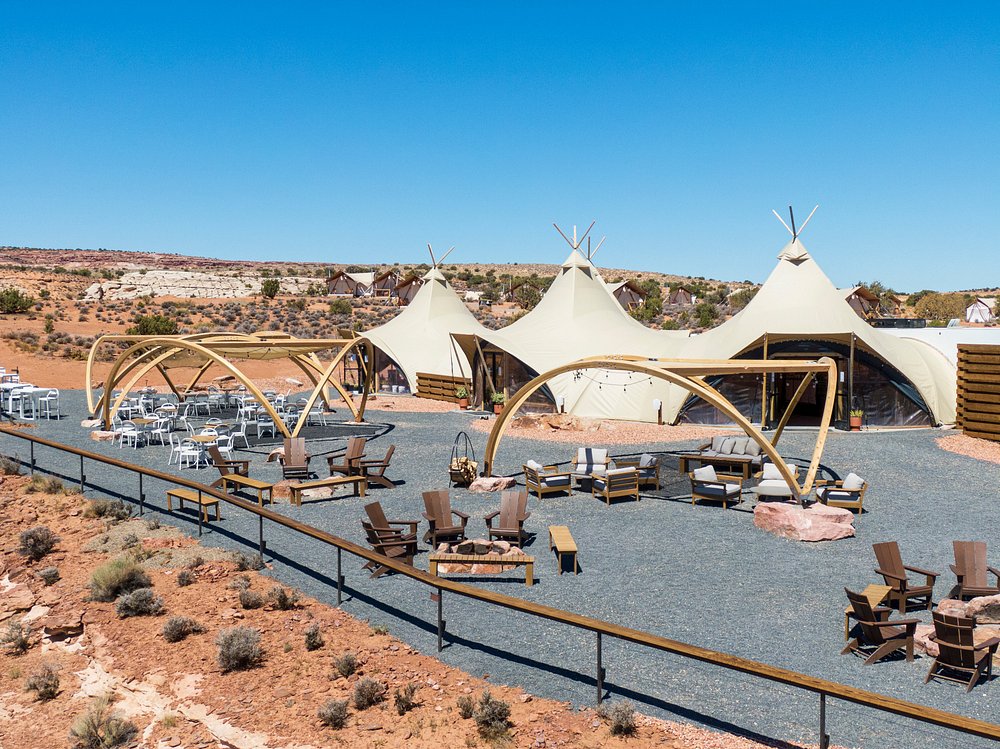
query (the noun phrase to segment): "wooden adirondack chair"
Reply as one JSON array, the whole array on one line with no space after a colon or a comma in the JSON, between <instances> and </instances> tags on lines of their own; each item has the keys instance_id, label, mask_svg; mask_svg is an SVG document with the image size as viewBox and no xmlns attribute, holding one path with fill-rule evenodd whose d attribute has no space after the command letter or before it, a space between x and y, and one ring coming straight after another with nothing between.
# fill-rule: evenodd
<instances>
[{"instance_id":1,"label":"wooden adirondack chair","mask_svg":"<svg viewBox=\"0 0 1000 749\"><path fill-rule=\"evenodd\" d=\"M913 661L914 638L916 626L920 623L918 619L903 619L891 621L888 618L891 613L891 609L879 606L873 608L865 596L844 588L853 610L853 616L857 621L860 628L860 634L849 642L847 646L841 651L841 655L856 652L867 656L864 665L869 665L905 647L907 661ZM874 648L870 654L864 650Z\"/></svg>"},{"instance_id":2,"label":"wooden adirondack chair","mask_svg":"<svg viewBox=\"0 0 1000 749\"><path fill-rule=\"evenodd\" d=\"M414 556L417 552L417 542L415 538L405 539L394 533L387 534L377 530L369 522L362 520L362 525L366 533L368 541L374 551L390 559L412 566ZM371 559L362 568L371 571L371 578L375 578L392 571L389 567Z\"/></svg>"},{"instance_id":3,"label":"wooden adirondack chair","mask_svg":"<svg viewBox=\"0 0 1000 749\"><path fill-rule=\"evenodd\" d=\"M306 454L306 445L304 437L284 438L284 452L280 459L284 479L309 479L311 476L308 465L311 458Z\"/></svg>"},{"instance_id":4,"label":"wooden adirondack chair","mask_svg":"<svg viewBox=\"0 0 1000 749\"><path fill-rule=\"evenodd\" d=\"M398 534L403 540L416 540L416 531L420 521L402 520L387 520L380 502L367 503L364 508L368 516L370 523L375 530L384 534ZM408 528L406 532L402 531L403 527Z\"/></svg>"},{"instance_id":5,"label":"wooden adirondack chair","mask_svg":"<svg viewBox=\"0 0 1000 749\"><path fill-rule=\"evenodd\" d=\"M953 545L956 563L949 566L956 575L958 583L958 592L957 597L962 600L983 596L1000 595L1000 570L988 565L986 557L987 549L986 542L978 541L954 541ZM990 586L987 577L987 572L993 575L996 581L996 585Z\"/></svg>"},{"instance_id":6,"label":"wooden adirondack chair","mask_svg":"<svg viewBox=\"0 0 1000 749\"><path fill-rule=\"evenodd\" d=\"M931 609L933 589L938 573L903 564L897 541L872 544L879 566L874 570L883 577L886 585L892 588L887 597L889 605L898 608L899 614L905 614L910 600L915 598L921 608ZM921 585L910 584L907 571L925 575L925 584Z\"/></svg>"},{"instance_id":7,"label":"wooden adirondack chair","mask_svg":"<svg viewBox=\"0 0 1000 749\"><path fill-rule=\"evenodd\" d=\"M363 457L366 441L365 437L350 437L346 449L342 455L327 457L329 471L331 476L338 473L348 476L361 474L360 462Z\"/></svg>"},{"instance_id":8,"label":"wooden adirondack chair","mask_svg":"<svg viewBox=\"0 0 1000 749\"><path fill-rule=\"evenodd\" d=\"M934 611L933 616L935 632L928 637L939 645L939 654L933 662L925 679L925 684L936 676L965 684L968 693L984 675L988 677L992 675L992 660L1000 642L1000 638L994 637L977 645L974 642L974 621L969 618L945 615ZM956 672L962 676L955 676Z\"/></svg>"},{"instance_id":9,"label":"wooden adirondack chair","mask_svg":"<svg viewBox=\"0 0 1000 749\"><path fill-rule=\"evenodd\" d=\"M214 467L218 469L221 477L230 474L234 474L242 476L248 476L250 460L244 459L227 459L221 453L217 445L213 445L208 448L208 452ZM221 483L218 479L213 485Z\"/></svg>"},{"instance_id":10,"label":"wooden adirondack chair","mask_svg":"<svg viewBox=\"0 0 1000 749\"><path fill-rule=\"evenodd\" d=\"M361 459L359 464L367 479L369 486L374 482L387 488L395 488L395 483L383 475L389 466L395 449L395 445L390 445L385 455L382 459L367 460Z\"/></svg>"},{"instance_id":11,"label":"wooden adirondack chair","mask_svg":"<svg viewBox=\"0 0 1000 749\"><path fill-rule=\"evenodd\" d=\"M496 538L509 539L515 540L518 546L523 547L526 534L523 528L524 521L532 514L526 510L528 495L527 491L504 491L501 496L501 508L485 516L489 540ZM497 527L493 528L493 521L499 517Z\"/></svg>"},{"instance_id":12,"label":"wooden adirondack chair","mask_svg":"<svg viewBox=\"0 0 1000 749\"><path fill-rule=\"evenodd\" d=\"M466 539L465 530L470 515L451 509L449 493L446 489L423 492L425 507L424 518L428 520L430 527L424 535L424 541L435 547L442 541L462 541ZM459 524L455 525L452 520L452 516L456 516L459 520Z\"/></svg>"}]
</instances>

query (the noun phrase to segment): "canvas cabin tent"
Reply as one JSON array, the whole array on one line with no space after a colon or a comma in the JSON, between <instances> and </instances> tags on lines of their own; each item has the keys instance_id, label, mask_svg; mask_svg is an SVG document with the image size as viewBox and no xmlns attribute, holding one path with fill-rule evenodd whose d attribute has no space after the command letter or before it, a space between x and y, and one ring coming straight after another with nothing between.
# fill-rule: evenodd
<instances>
[{"instance_id":1,"label":"canvas cabin tent","mask_svg":"<svg viewBox=\"0 0 1000 749\"><path fill-rule=\"evenodd\" d=\"M334 296L350 296L355 297L370 296L372 292L372 286L376 275L372 272L359 272L349 273L345 271L339 271L326 279L327 294Z\"/></svg>"},{"instance_id":2,"label":"canvas cabin tent","mask_svg":"<svg viewBox=\"0 0 1000 749\"><path fill-rule=\"evenodd\" d=\"M753 299L739 313L721 325L691 339L680 354L685 358L727 359L734 358L814 358L825 355L837 360L840 380L834 418L845 422L852 408L865 410L864 423L875 426L920 426L954 423L956 411L956 370L938 350L918 340L897 338L865 323L846 300L843 292L835 287L796 237L778 254L778 264ZM756 375L734 376L708 379L754 422L778 420L802 379L801 375ZM718 419L717 412L702 401L677 392L667 412L671 419L710 424ZM815 424L821 409L825 382L814 382L797 408L792 423Z\"/></svg>"},{"instance_id":3,"label":"canvas cabin tent","mask_svg":"<svg viewBox=\"0 0 1000 749\"><path fill-rule=\"evenodd\" d=\"M645 291L638 286L635 282L628 280L610 285L610 290L623 309L631 311L642 305L645 301L646 295Z\"/></svg>"},{"instance_id":4,"label":"canvas cabin tent","mask_svg":"<svg viewBox=\"0 0 1000 749\"><path fill-rule=\"evenodd\" d=\"M977 298L974 302L967 307L965 316L966 322L973 323L991 323L995 321L994 309L996 308L996 298Z\"/></svg>"}]
</instances>

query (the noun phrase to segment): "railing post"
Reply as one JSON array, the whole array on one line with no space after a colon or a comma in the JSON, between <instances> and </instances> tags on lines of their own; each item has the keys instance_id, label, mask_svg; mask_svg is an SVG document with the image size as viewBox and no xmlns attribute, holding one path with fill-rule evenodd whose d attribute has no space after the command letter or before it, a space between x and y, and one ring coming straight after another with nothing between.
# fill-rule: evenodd
<instances>
[{"instance_id":1,"label":"railing post","mask_svg":"<svg viewBox=\"0 0 1000 749\"><path fill-rule=\"evenodd\" d=\"M202 492L199 488L198 493L198 505L197 509L198 523L198 533L200 538L202 535L202 521L203 523L202 515L203 507L202 503L203 499Z\"/></svg>"},{"instance_id":2,"label":"railing post","mask_svg":"<svg viewBox=\"0 0 1000 749\"><path fill-rule=\"evenodd\" d=\"M144 497L143 482L144 474L140 472L138 475L139 481L139 513L141 517L144 512Z\"/></svg>"},{"instance_id":3,"label":"railing post","mask_svg":"<svg viewBox=\"0 0 1000 749\"><path fill-rule=\"evenodd\" d=\"M34 442L33 441L29 443L30 447L30 474L33 478L34 475L35 467Z\"/></svg>"},{"instance_id":4,"label":"railing post","mask_svg":"<svg viewBox=\"0 0 1000 749\"><path fill-rule=\"evenodd\" d=\"M341 568L341 562L342 550L338 545L337 550L337 606L339 607L342 601L343 579Z\"/></svg>"},{"instance_id":5,"label":"railing post","mask_svg":"<svg viewBox=\"0 0 1000 749\"><path fill-rule=\"evenodd\" d=\"M80 476L79 487L81 495L84 491L85 484L84 463L84 458L82 454L80 457Z\"/></svg>"},{"instance_id":6,"label":"railing post","mask_svg":"<svg viewBox=\"0 0 1000 749\"><path fill-rule=\"evenodd\" d=\"M445 622L443 618L443 593L442 589L438 588L437 591L437 647L438 652L441 652L443 648L443 639L445 627Z\"/></svg>"},{"instance_id":7,"label":"railing post","mask_svg":"<svg viewBox=\"0 0 1000 749\"><path fill-rule=\"evenodd\" d=\"M262 515L258 515L259 523L259 553L262 563L265 551L265 545L263 531L263 521L264 519Z\"/></svg>"},{"instance_id":8,"label":"railing post","mask_svg":"<svg viewBox=\"0 0 1000 749\"><path fill-rule=\"evenodd\" d=\"M820 693L820 725L819 730L820 736L819 745L819 749L828 749L830 738L826 731L826 697L825 693Z\"/></svg>"},{"instance_id":9,"label":"railing post","mask_svg":"<svg viewBox=\"0 0 1000 749\"><path fill-rule=\"evenodd\" d=\"M597 631L596 664L596 677L597 699L597 705L600 706L603 700L604 682L604 669L602 663L602 633Z\"/></svg>"}]
</instances>

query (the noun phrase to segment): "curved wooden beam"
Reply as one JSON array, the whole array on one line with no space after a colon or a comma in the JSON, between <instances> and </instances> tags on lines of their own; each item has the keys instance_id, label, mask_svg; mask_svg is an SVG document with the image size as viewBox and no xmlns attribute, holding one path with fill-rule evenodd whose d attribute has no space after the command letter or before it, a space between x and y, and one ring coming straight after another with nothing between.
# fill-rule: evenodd
<instances>
[{"instance_id":1,"label":"curved wooden beam","mask_svg":"<svg viewBox=\"0 0 1000 749\"><path fill-rule=\"evenodd\" d=\"M343 347L327 366L322 376L307 401L292 432L291 436L297 436L308 420L309 412L322 392L323 388L335 373L336 368L349 352L357 348L359 344L365 345L369 358L373 352L372 344L366 339L359 338ZM367 394L370 377L370 373L366 378L360 408L355 412L351 399L347 401L355 416L355 423L362 423L367 399Z\"/></svg>"},{"instance_id":2,"label":"curved wooden beam","mask_svg":"<svg viewBox=\"0 0 1000 749\"><path fill-rule=\"evenodd\" d=\"M832 414L832 402L829 388L818 438L803 485L799 485L773 444L720 393L698 379L715 367L724 370L746 369L749 365L757 371L795 371L797 365L804 373L825 367L835 394L836 363L825 356L814 363L807 363L772 360L765 362L742 360L738 363L727 361L644 360L631 357L592 357L560 366L539 375L520 388L505 406L488 437L484 457L484 470L486 475L491 475L497 450L511 420L523 404L538 390L558 375L582 369L605 369L629 371L650 376L679 386L709 403L729 417L751 437L772 461L798 500L811 490ZM671 365L682 373L672 372Z\"/></svg>"}]
</instances>

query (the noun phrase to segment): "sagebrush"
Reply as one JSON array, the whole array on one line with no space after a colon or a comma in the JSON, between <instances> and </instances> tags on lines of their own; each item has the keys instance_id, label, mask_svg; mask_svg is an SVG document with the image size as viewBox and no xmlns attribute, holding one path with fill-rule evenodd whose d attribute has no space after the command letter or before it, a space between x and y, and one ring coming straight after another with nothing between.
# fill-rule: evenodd
<instances>
[{"instance_id":1,"label":"sagebrush","mask_svg":"<svg viewBox=\"0 0 1000 749\"><path fill-rule=\"evenodd\" d=\"M74 749L112 749L126 744L134 738L138 732L135 725L119 716L111 707L111 697L105 696L97 699L83 716L77 719L70 731L70 736L74 741Z\"/></svg>"},{"instance_id":2,"label":"sagebrush","mask_svg":"<svg viewBox=\"0 0 1000 749\"><path fill-rule=\"evenodd\" d=\"M511 712L510 703L493 697L488 689L482 693L473 715L479 734L489 740L496 740L507 735L511 724L509 719Z\"/></svg>"},{"instance_id":3,"label":"sagebrush","mask_svg":"<svg viewBox=\"0 0 1000 749\"><path fill-rule=\"evenodd\" d=\"M90 583L91 593L91 598L96 601L107 602L113 601L121 595L143 588L148 588L152 586L152 581L139 565L132 560L121 556L104 564L97 568L92 575Z\"/></svg>"},{"instance_id":4,"label":"sagebrush","mask_svg":"<svg viewBox=\"0 0 1000 749\"><path fill-rule=\"evenodd\" d=\"M418 689L418 685L411 682L401 689L397 688L394 695L394 705L399 715L401 716L414 709L418 704L414 698Z\"/></svg>"},{"instance_id":5,"label":"sagebrush","mask_svg":"<svg viewBox=\"0 0 1000 749\"><path fill-rule=\"evenodd\" d=\"M58 695L60 682L56 668L50 664L44 664L26 680L25 689L35 693L36 697L39 701L47 701L53 699Z\"/></svg>"},{"instance_id":6,"label":"sagebrush","mask_svg":"<svg viewBox=\"0 0 1000 749\"><path fill-rule=\"evenodd\" d=\"M357 659L354 653L346 652L334 659L334 666L338 673L345 678L349 677L356 672L358 665Z\"/></svg>"},{"instance_id":7,"label":"sagebrush","mask_svg":"<svg viewBox=\"0 0 1000 749\"><path fill-rule=\"evenodd\" d=\"M215 640L218 647L217 662L224 672L249 669L259 664L263 656L261 645L261 635L259 631L251 627L243 626L222 629Z\"/></svg>"},{"instance_id":8,"label":"sagebrush","mask_svg":"<svg viewBox=\"0 0 1000 749\"><path fill-rule=\"evenodd\" d=\"M203 632L204 628L196 621L190 617L182 616L176 616L168 619L164 624L162 630L162 634L165 640L172 643L178 642L184 639L191 634Z\"/></svg>"},{"instance_id":9,"label":"sagebrush","mask_svg":"<svg viewBox=\"0 0 1000 749\"><path fill-rule=\"evenodd\" d=\"M364 710L384 701L386 692L386 685L381 682L369 677L364 677L355 684L353 695L353 701L357 710Z\"/></svg>"},{"instance_id":10,"label":"sagebrush","mask_svg":"<svg viewBox=\"0 0 1000 749\"><path fill-rule=\"evenodd\" d=\"M163 612L164 597L155 595L151 588L141 588L132 592L121 595L116 601L115 608L116 614L121 618L125 618L137 616L152 616Z\"/></svg>"},{"instance_id":11,"label":"sagebrush","mask_svg":"<svg viewBox=\"0 0 1000 749\"><path fill-rule=\"evenodd\" d=\"M348 712L348 702L345 700L329 700L318 710L318 716L322 724L335 729L343 728L346 723Z\"/></svg>"},{"instance_id":12,"label":"sagebrush","mask_svg":"<svg viewBox=\"0 0 1000 749\"><path fill-rule=\"evenodd\" d=\"M51 552L60 538L46 526L37 526L22 532L19 537L18 553L33 561L39 561Z\"/></svg>"}]
</instances>

